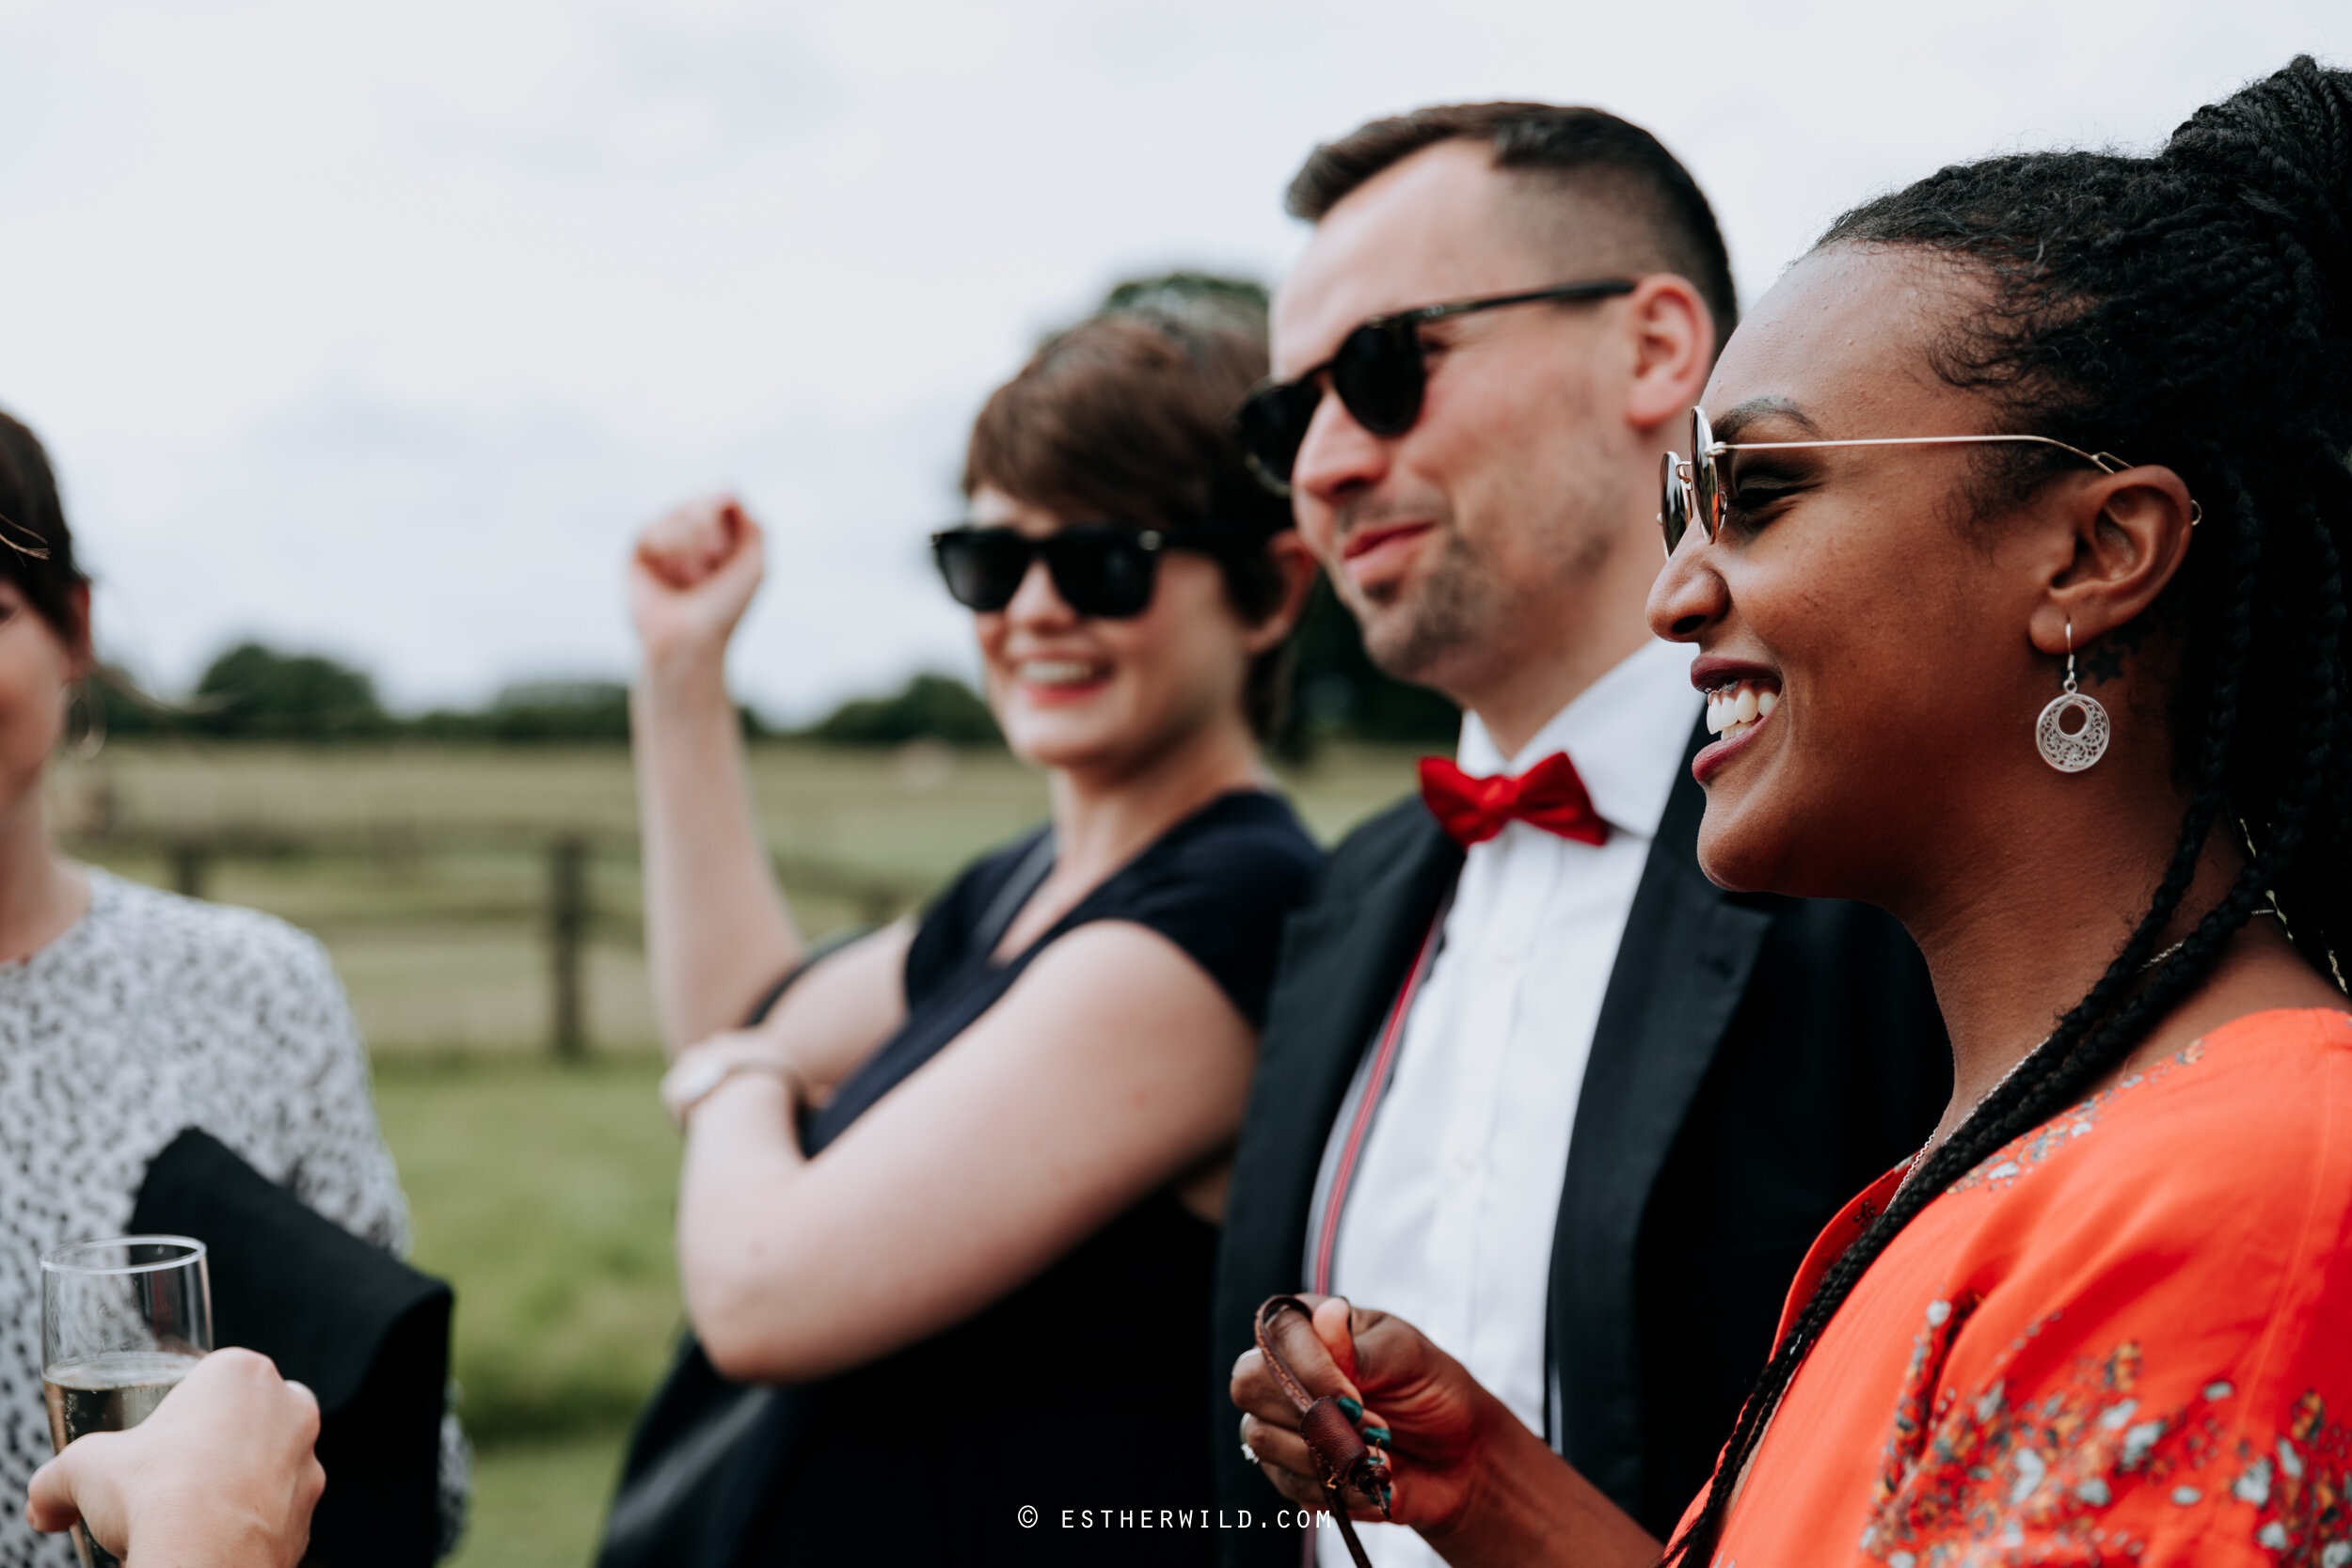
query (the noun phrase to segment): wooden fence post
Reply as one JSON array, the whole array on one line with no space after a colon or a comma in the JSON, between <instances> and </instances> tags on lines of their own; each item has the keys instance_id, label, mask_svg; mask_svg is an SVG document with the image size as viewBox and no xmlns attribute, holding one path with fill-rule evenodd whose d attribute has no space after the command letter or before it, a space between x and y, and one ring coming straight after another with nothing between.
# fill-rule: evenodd
<instances>
[{"instance_id":1,"label":"wooden fence post","mask_svg":"<svg viewBox=\"0 0 2352 1568\"><path fill-rule=\"evenodd\" d=\"M552 1049L560 1059L583 1058L586 1048L583 948L589 913L586 879L587 842L578 835L563 835L549 845L548 921L552 989Z\"/></svg>"},{"instance_id":2,"label":"wooden fence post","mask_svg":"<svg viewBox=\"0 0 2352 1568\"><path fill-rule=\"evenodd\" d=\"M171 845L170 857L175 892L191 898L203 897L209 854L206 846L192 840L183 840Z\"/></svg>"}]
</instances>

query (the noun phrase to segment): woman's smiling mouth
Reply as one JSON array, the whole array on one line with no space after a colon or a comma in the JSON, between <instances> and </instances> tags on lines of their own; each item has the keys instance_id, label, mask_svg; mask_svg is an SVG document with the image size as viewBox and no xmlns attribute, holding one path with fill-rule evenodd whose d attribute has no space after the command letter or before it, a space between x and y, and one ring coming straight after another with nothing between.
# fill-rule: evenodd
<instances>
[{"instance_id":1,"label":"woman's smiling mouth","mask_svg":"<svg viewBox=\"0 0 2352 1568\"><path fill-rule=\"evenodd\" d=\"M1111 675L1111 666L1105 661L1067 657L1057 658L1033 657L1014 661L1011 673L1025 698L1034 705L1056 705L1084 699L1104 688Z\"/></svg>"},{"instance_id":2,"label":"woman's smiling mouth","mask_svg":"<svg viewBox=\"0 0 2352 1568\"><path fill-rule=\"evenodd\" d=\"M1758 681L1744 680L1708 690L1706 694L1706 721L1708 733L1730 738L1740 737L1773 712L1781 698L1777 688Z\"/></svg>"},{"instance_id":3,"label":"woman's smiling mouth","mask_svg":"<svg viewBox=\"0 0 2352 1568\"><path fill-rule=\"evenodd\" d=\"M1703 656L1692 664L1691 682L1705 696L1707 730L1716 738L1694 756L1692 766L1693 777L1702 785L1762 730L1784 701L1779 677L1767 667L1748 661Z\"/></svg>"}]
</instances>

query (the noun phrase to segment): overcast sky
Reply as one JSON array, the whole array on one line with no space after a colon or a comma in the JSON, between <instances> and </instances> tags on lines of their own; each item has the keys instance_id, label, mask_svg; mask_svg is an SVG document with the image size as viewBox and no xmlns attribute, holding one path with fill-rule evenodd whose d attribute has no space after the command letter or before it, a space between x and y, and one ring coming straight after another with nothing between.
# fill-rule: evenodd
<instances>
[{"instance_id":1,"label":"overcast sky","mask_svg":"<svg viewBox=\"0 0 2352 1568\"><path fill-rule=\"evenodd\" d=\"M1645 123L1689 164L1719 207L1744 293L1753 298L1842 206L1957 158L2061 142L2149 144L2197 106L2303 50L2352 60L2352 8L2339 0L2243 4L1986 0L1965 6L1692 3L1609 6L1546 0L1410 6L1353 0L1189 0L1185 4L405 0L396 5L0 0L0 400L49 440L98 589L101 645L164 690L183 689L218 648L246 634L358 661L400 706L477 700L511 679L627 674L631 657L618 565L632 530L678 496L735 486L774 531L770 583L738 643L737 686L778 716L800 717L923 667L968 669L967 625L930 577L921 540L948 515L965 421L1036 341L1122 277L1184 264L1278 278L1301 240L1278 196L1310 146L1375 115L1429 102L1505 96L1599 103Z\"/></svg>"}]
</instances>

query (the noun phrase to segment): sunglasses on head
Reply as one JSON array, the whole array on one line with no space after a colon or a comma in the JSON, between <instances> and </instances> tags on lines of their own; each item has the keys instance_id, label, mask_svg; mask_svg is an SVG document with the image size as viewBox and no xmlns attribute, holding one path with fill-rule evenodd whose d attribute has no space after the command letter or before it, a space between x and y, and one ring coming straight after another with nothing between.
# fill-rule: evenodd
<instances>
[{"instance_id":1,"label":"sunglasses on head","mask_svg":"<svg viewBox=\"0 0 2352 1568\"><path fill-rule=\"evenodd\" d=\"M938 531L930 538L934 558L952 597L964 607L981 612L1002 611L1014 599L1033 562L1042 559L1057 594L1078 615L1127 620L1143 612L1152 602L1159 557L1170 547L1214 551L1238 543L1239 530L1212 528L1147 528L1105 522L1074 524L1040 537L1009 527L967 525Z\"/></svg>"},{"instance_id":2,"label":"sunglasses on head","mask_svg":"<svg viewBox=\"0 0 2352 1568\"><path fill-rule=\"evenodd\" d=\"M1375 436L1401 436L1419 420L1426 386L1425 351L1419 329L1431 322L1521 304L1594 300L1630 293L1637 286L1633 280L1618 278L1569 283L1541 290L1424 307L1369 319L1348 333L1332 357L1290 381L1264 384L1248 395L1232 420L1247 461L1259 480L1277 494L1288 496L1296 456L1323 397L1325 376L1352 418Z\"/></svg>"},{"instance_id":3,"label":"sunglasses on head","mask_svg":"<svg viewBox=\"0 0 2352 1568\"><path fill-rule=\"evenodd\" d=\"M2108 452L2092 453L2048 436L2011 434L1741 443L1718 442L1702 409L1692 408L1692 456L1687 460L1668 451L1661 460L1661 502L1659 519L1669 558L1694 524L1708 543L1714 541L1727 510L1726 455L1736 451L1847 447L2029 443L2055 447L2112 475L2131 466ZM2191 526L2201 520L2201 507L2191 501Z\"/></svg>"}]
</instances>

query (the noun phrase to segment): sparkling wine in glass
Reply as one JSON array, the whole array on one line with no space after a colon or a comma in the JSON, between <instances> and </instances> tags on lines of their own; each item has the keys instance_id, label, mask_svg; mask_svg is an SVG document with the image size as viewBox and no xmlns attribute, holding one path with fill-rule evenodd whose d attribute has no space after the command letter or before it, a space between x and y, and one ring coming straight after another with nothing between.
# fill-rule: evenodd
<instances>
[{"instance_id":1,"label":"sparkling wine in glass","mask_svg":"<svg viewBox=\"0 0 2352 1568\"><path fill-rule=\"evenodd\" d=\"M42 1354L44 1394L53 1446L57 1451L86 1433L125 1430L145 1419L214 1343L204 1243L179 1236L143 1235L72 1243L42 1256ZM72 1533L83 1568L120 1568L120 1561L76 1525Z\"/></svg>"}]
</instances>

